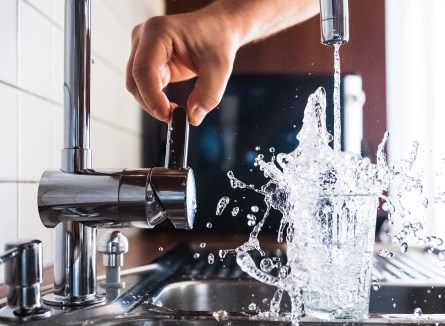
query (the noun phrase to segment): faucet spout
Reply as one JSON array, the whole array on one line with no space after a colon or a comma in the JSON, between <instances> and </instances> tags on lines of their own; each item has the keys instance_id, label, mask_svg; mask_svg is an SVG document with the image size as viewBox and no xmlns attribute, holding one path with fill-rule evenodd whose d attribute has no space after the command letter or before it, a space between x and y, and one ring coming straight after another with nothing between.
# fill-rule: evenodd
<instances>
[{"instance_id":1,"label":"faucet spout","mask_svg":"<svg viewBox=\"0 0 445 326\"><path fill-rule=\"evenodd\" d=\"M320 12L321 34L321 43L325 45L331 45L347 43L349 40L349 17L348 0L320 0Z\"/></svg>"}]
</instances>

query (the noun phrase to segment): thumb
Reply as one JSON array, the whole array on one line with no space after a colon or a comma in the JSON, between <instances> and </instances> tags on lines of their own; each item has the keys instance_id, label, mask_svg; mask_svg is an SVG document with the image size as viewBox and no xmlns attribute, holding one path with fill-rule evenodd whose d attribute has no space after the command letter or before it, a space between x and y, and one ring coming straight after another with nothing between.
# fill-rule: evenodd
<instances>
[{"instance_id":1,"label":"thumb","mask_svg":"<svg viewBox=\"0 0 445 326\"><path fill-rule=\"evenodd\" d=\"M197 126L201 123L207 114L220 103L222 97L232 70L233 62L222 63L224 64L215 65L207 64L199 71L198 78L195 84L194 88L189 97L188 102L189 120L192 125Z\"/></svg>"}]
</instances>

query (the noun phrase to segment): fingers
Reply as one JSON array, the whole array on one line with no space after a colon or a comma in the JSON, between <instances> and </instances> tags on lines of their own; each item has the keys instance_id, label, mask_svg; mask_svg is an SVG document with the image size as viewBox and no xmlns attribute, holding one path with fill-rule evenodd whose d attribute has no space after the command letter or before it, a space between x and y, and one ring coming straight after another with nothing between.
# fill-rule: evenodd
<instances>
[{"instance_id":1,"label":"fingers","mask_svg":"<svg viewBox=\"0 0 445 326\"><path fill-rule=\"evenodd\" d=\"M140 95L133 77L132 71L133 69L133 65L135 54L137 50L140 38L140 29L141 25L138 25L133 29L132 34L132 48L129 59L126 69L126 87L129 92L133 95L141 107L146 111L148 111Z\"/></svg>"},{"instance_id":2,"label":"fingers","mask_svg":"<svg viewBox=\"0 0 445 326\"><path fill-rule=\"evenodd\" d=\"M168 41L166 47L166 41L156 35L157 30L152 27L140 26L133 33L132 50L127 68L127 89L131 92L142 107L146 111L154 117L159 120L167 122L169 118L172 105L162 90L168 82L170 77L167 64L169 57ZM150 35L144 35L144 30L150 29Z\"/></svg>"},{"instance_id":3,"label":"fingers","mask_svg":"<svg viewBox=\"0 0 445 326\"><path fill-rule=\"evenodd\" d=\"M216 63L207 62L200 67L197 80L194 88L188 99L189 120L192 125L196 126L200 125L203 120L208 113L219 104L223 95L225 89L232 70L233 62L230 60L225 61L217 60L220 62Z\"/></svg>"}]
</instances>

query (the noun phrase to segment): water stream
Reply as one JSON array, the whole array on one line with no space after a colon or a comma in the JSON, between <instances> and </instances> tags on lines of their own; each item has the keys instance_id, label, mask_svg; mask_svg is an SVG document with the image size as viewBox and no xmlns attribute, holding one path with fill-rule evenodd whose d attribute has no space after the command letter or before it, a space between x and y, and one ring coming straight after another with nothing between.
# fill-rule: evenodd
<instances>
[{"instance_id":1,"label":"water stream","mask_svg":"<svg viewBox=\"0 0 445 326\"><path fill-rule=\"evenodd\" d=\"M340 59L340 44L335 44L334 47L334 91L333 95L334 109L334 150L341 151L341 116L340 93L341 80Z\"/></svg>"}]
</instances>

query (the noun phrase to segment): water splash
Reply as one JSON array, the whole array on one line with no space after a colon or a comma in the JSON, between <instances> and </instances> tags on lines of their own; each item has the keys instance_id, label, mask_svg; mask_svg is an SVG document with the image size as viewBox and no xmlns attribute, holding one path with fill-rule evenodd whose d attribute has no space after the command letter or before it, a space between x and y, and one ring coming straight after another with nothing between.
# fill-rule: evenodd
<instances>
[{"instance_id":1,"label":"water splash","mask_svg":"<svg viewBox=\"0 0 445 326\"><path fill-rule=\"evenodd\" d=\"M221 259L228 253L236 253L238 263L243 271L260 281L277 287L277 293L271 301L270 315L278 314L282 294L285 290L290 296L292 304L292 320L298 320L305 312L310 315L327 319L344 317L355 318L366 317L370 285L370 272L375 216L379 197L386 201L385 207L392 222L405 221L394 235L394 242L403 247L408 237L415 236L423 229L423 222L410 223L407 219L411 213L403 207L407 191L421 193L422 188L419 176L412 169L418 150L418 142L414 144L408 159L388 165L384 150L389 134L385 134L378 148L375 164L357 154L333 150L329 145L333 139L326 127L326 94L322 87L310 96L305 110L302 128L298 134L298 146L291 154L280 153L267 162L262 154L258 155L254 163L269 181L258 189L234 177L232 170L227 173L232 189L250 189L263 195L266 209L261 220L255 225L246 242L235 249L226 249L220 252ZM255 250L264 256L258 238L272 208L282 213L277 241L286 241L288 246L288 261L277 277L269 274L273 261L263 259L259 269L248 252ZM312 288L327 289L338 288L334 296L328 291L312 292ZM440 244L434 238L424 238L424 242L434 246ZM328 315L317 315L317 309L324 309L331 311ZM390 183L396 196L387 196ZM360 281L360 292L353 283ZM324 270L323 275L317 275L316 270Z\"/></svg>"}]
</instances>

